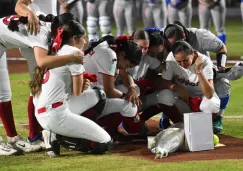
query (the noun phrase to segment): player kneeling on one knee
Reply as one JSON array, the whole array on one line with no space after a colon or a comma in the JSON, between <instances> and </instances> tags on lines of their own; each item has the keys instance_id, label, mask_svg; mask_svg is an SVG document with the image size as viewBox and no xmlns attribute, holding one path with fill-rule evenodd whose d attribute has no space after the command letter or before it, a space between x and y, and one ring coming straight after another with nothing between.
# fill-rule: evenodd
<instances>
[{"instance_id":1,"label":"player kneeling on one knee","mask_svg":"<svg viewBox=\"0 0 243 171\"><path fill-rule=\"evenodd\" d=\"M192 48L187 42L183 41L177 41L172 48L172 52L176 60L166 62L166 70L163 71L162 77L165 85L167 89L160 92L158 96L158 100L161 106L174 112L175 113L168 112L169 116L170 115L174 114L168 118L173 117L176 115L175 111L177 111L177 117L181 117L180 119L174 120L179 121L183 119L181 114L193 111L196 112L201 111L209 113L219 113L220 101L214 89L212 63L210 58L195 51Z\"/></svg>"},{"instance_id":2,"label":"player kneeling on one knee","mask_svg":"<svg viewBox=\"0 0 243 171\"><path fill-rule=\"evenodd\" d=\"M34 102L36 109L36 117L41 126L44 128L43 135L47 150L47 153L51 156L55 156L60 154L60 144L68 148L75 149L80 151L96 153L103 153L106 151L111 149L112 140L108 133L94 122L82 116L78 115L93 107L98 103L100 98L97 90L84 90L83 76L84 68L82 64L75 64L71 62L67 64L56 68L46 69L38 67L36 68L33 80L30 84L32 93L34 97ZM85 31L81 24L73 20L58 29L58 33L53 43L51 51L59 55L69 54L83 48L85 43ZM73 96L78 97L77 99L79 103L79 113L77 114L73 113L69 108L68 102ZM66 137L70 137L70 142Z\"/></svg>"}]
</instances>

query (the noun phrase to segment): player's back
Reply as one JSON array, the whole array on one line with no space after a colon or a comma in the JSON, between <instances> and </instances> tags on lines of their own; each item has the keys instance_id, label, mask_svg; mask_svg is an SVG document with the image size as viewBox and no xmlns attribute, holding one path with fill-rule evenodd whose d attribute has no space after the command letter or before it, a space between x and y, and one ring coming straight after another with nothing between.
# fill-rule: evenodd
<instances>
[{"instance_id":1,"label":"player's back","mask_svg":"<svg viewBox=\"0 0 243 171\"><path fill-rule=\"evenodd\" d=\"M41 22L40 33L36 36L31 34L27 32L27 26L23 24L18 24L19 31L14 31L14 32L8 29L8 27L10 20L13 20L19 17L15 15L12 16L8 16L0 19L0 42L7 48L26 48L33 47L37 46L45 49L48 50L48 40L50 36L50 28L49 23Z\"/></svg>"}]
</instances>

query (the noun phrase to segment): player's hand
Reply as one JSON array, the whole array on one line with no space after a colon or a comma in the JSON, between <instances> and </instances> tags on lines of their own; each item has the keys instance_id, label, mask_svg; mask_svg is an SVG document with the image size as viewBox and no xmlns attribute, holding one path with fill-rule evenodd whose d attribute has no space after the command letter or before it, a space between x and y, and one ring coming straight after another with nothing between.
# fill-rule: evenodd
<instances>
[{"instance_id":1,"label":"player's hand","mask_svg":"<svg viewBox=\"0 0 243 171\"><path fill-rule=\"evenodd\" d=\"M83 86L83 91L84 91L88 89L90 85L90 80L88 79L84 79Z\"/></svg>"},{"instance_id":2,"label":"player's hand","mask_svg":"<svg viewBox=\"0 0 243 171\"><path fill-rule=\"evenodd\" d=\"M35 36L36 35L39 33L39 26L40 28L39 24L39 20L37 16L31 11L30 11L27 16L28 18L27 30L32 36L33 32Z\"/></svg>"},{"instance_id":3,"label":"player's hand","mask_svg":"<svg viewBox=\"0 0 243 171\"><path fill-rule=\"evenodd\" d=\"M128 90L127 94L125 95L125 99L132 103L137 105L139 109L141 107L142 103L138 96L137 97L137 92L135 88L134 87L130 87Z\"/></svg>"},{"instance_id":4,"label":"player's hand","mask_svg":"<svg viewBox=\"0 0 243 171\"><path fill-rule=\"evenodd\" d=\"M71 62L83 64L84 62L84 52L80 50L78 52L77 50L74 54L73 52L73 55L71 59Z\"/></svg>"},{"instance_id":5,"label":"player's hand","mask_svg":"<svg viewBox=\"0 0 243 171\"><path fill-rule=\"evenodd\" d=\"M198 56L195 62L196 71L197 73L202 72L203 68L203 61L201 56Z\"/></svg>"},{"instance_id":6,"label":"player's hand","mask_svg":"<svg viewBox=\"0 0 243 171\"><path fill-rule=\"evenodd\" d=\"M220 67L218 67L219 72L224 72L226 68L222 66Z\"/></svg>"}]
</instances>

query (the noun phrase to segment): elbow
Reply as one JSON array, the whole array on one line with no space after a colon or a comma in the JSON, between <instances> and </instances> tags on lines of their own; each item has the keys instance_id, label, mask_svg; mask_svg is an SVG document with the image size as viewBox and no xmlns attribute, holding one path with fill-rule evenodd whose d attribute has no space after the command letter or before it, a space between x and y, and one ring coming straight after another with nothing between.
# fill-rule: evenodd
<instances>
[{"instance_id":1,"label":"elbow","mask_svg":"<svg viewBox=\"0 0 243 171\"><path fill-rule=\"evenodd\" d=\"M47 68L46 64L41 60L36 60L37 65L41 68Z\"/></svg>"},{"instance_id":2,"label":"elbow","mask_svg":"<svg viewBox=\"0 0 243 171\"><path fill-rule=\"evenodd\" d=\"M212 91L207 91L209 92L205 94L205 96L207 99L211 99L213 97L214 93L214 89L210 90Z\"/></svg>"}]
</instances>

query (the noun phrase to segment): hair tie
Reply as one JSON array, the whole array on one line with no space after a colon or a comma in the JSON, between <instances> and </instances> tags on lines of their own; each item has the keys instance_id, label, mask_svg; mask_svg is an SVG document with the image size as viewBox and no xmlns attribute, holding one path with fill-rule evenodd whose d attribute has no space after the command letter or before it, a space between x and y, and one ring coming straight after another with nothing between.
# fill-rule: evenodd
<instances>
[{"instance_id":1,"label":"hair tie","mask_svg":"<svg viewBox=\"0 0 243 171\"><path fill-rule=\"evenodd\" d=\"M63 35L63 30L64 32L63 28L59 27L57 30L57 35L55 39L54 40L52 47L52 48L56 53L58 51L62 43Z\"/></svg>"}]
</instances>

